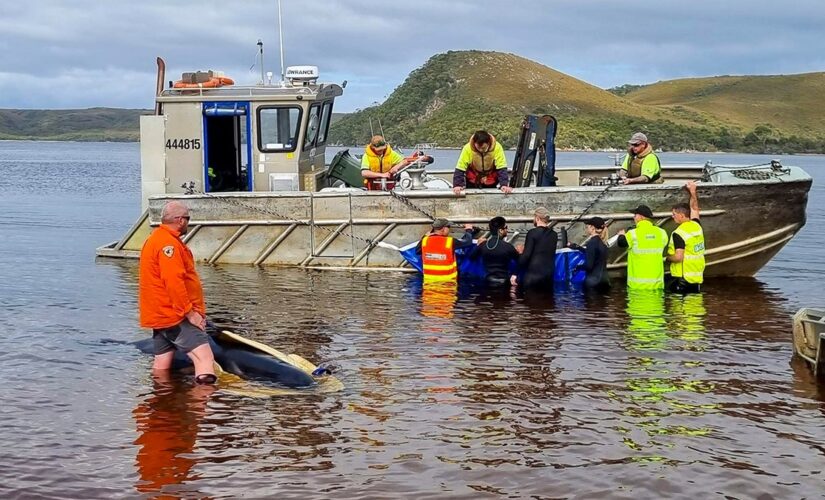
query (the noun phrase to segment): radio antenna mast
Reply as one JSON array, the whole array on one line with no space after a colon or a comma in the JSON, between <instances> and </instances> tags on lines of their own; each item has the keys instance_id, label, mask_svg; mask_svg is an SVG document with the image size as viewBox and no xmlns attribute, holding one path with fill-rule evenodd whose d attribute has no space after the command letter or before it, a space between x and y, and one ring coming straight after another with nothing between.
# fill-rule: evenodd
<instances>
[{"instance_id":1,"label":"radio antenna mast","mask_svg":"<svg viewBox=\"0 0 825 500\"><path fill-rule=\"evenodd\" d=\"M263 48L263 43L261 39L258 39L257 45L259 49L260 60L261 70L261 76L260 85L265 85L264 53Z\"/></svg>"},{"instance_id":2,"label":"radio antenna mast","mask_svg":"<svg viewBox=\"0 0 825 500\"><path fill-rule=\"evenodd\" d=\"M279 29L280 51L281 78L280 83L282 88L285 84L284 56L283 30L282 25L281 0L278 0L278 23Z\"/></svg>"}]
</instances>

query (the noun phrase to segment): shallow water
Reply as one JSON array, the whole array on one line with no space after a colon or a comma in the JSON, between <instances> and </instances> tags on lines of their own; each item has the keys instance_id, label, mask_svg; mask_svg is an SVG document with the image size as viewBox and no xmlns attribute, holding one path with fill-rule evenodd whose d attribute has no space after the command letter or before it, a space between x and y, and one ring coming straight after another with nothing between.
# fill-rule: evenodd
<instances>
[{"instance_id":1,"label":"shallow water","mask_svg":"<svg viewBox=\"0 0 825 500\"><path fill-rule=\"evenodd\" d=\"M561 291L554 296L490 295L474 287L425 289L415 276L394 273L324 272L238 266L200 266L212 319L285 351L338 365L344 392L260 399L194 387L185 375L161 382L150 378L151 359L122 343L147 336L136 324L136 262L94 259L94 246L119 238L139 213L139 164L137 144L0 142L0 319L7 328L0 338L0 493L1 497L114 498L143 496L357 498L487 497L596 498L818 497L825 489L823 474L825 393L802 364L791 362L790 315L800 306L823 305L818 280L825 275L825 258L818 242L825 224L824 157L787 157L783 162L803 166L815 177L805 229L754 279L717 281L698 296L629 295L621 288L602 298ZM560 154L560 164L603 163L603 154ZM763 157L721 154L732 163L762 163ZM705 161L703 155L678 155L664 161Z\"/></svg>"}]
</instances>

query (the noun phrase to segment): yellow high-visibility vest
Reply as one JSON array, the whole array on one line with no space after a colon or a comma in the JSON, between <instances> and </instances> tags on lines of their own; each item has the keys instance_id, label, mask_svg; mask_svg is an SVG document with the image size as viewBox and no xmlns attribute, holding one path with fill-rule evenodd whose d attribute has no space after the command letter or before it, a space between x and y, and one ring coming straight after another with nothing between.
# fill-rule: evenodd
<instances>
[{"instance_id":1,"label":"yellow high-visibility vest","mask_svg":"<svg viewBox=\"0 0 825 500\"><path fill-rule=\"evenodd\" d=\"M668 235L662 228L653 225L650 220L641 220L635 228L627 232L626 237L629 246L627 261L627 288L642 289L657 289L664 288L664 274L663 253L668 244Z\"/></svg>"},{"instance_id":2,"label":"yellow high-visibility vest","mask_svg":"<svg viewBox=\"0 0 825 500\"><path fill-rule=\"evenodd\" d=\"M688 283L697 284L703 283L703 274L705 267L705 242L701 225L695 221L691 220L682 223L673 233L679 235L685 243L684 258L682 262L670 262L670 269L671 276L684 278ZM675 247L672 234L668 246L668 255L675 255Z\"/></svg>"}]
</instances>

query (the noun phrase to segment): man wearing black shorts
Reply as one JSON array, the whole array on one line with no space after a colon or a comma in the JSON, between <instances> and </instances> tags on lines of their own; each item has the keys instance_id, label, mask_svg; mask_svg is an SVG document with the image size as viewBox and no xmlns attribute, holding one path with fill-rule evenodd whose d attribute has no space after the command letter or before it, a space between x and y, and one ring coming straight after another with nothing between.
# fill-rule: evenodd
<instances>
[{"instance_id":1,"label":"man wearing black shorts","mask_svg":"<svg viewBox=\"0 0 825 500\"><path fill-rule=\"evenodd\" d=\"M153 336L155 357L153 370L171 370L175 351L179 350L187 354L194 364L197 383L215 384L214 357L206 332L205 303L200 279L196 270L192 253L179 237L187 232L190 217L188 208L180 202L172 201L164 206L161 216L162 224L151 233L141 250L139 284L140 326L153 329Z\"/></svg>"}]
</instances>

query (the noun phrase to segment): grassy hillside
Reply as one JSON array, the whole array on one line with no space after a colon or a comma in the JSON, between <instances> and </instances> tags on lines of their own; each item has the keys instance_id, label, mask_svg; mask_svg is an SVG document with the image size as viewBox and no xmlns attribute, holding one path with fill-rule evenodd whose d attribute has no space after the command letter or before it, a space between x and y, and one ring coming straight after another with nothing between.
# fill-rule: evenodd
<instances>
[{"instance_id":1,"label":"grassy hillside","mask_svg":"<svg viewBox=\"0 0 825 500\"><path fill-rule=\"evenodd\" d=\"M388 137L395 142L410 145L416 142L433 141L445 146L456 146L464 144L473 131L483 128L489 130L506 146L515 146L520 121L526 113L550 113L563 123L559 131L559 145L570 147L603 147L620 145L632 129L665 120L665 114L652 107L642 107L589 84L518 56L494 52L462 51L435 55L422 67L412 72L402 85L397 88L383 104L344 117L333 126L333 140L349 144L364 144L370 135L369 119L375 124L380 120ZM673 124L702 119L698 113L684 113L682 117L675 117Z\"/></svg>"},{"instance_id":2,"label":"grassy hillside","mask_svg":"<svg viewBox=\"0 0 825 500\"><path fill-rule=\"evenodd\" d=\"M667 150L715 150L753 152L825 152L825 73L779 76L730 76L674 80L648 85L625 85L606 91L522 57L504 53L477 51L455 51L436 55L415 71L380 105L349 114L334 113L330 141L352 145L366 143L370 135L370 118L376 131L380 121L389 140L400 145L411 146L418 142L436 142L442 146L462 146L476 129L487 129L507 147L515 146L524 114L552 114L559 120L558 148L622 148L633 131L647 132L655 147ZM139 137L139 116L151 111L104 108L78 110L0 110L0 139L136 141Z\"/></svg>"},{"instance_id":3,"label":"grassy hillside","mask_svg":"<svg viewBox=\"0 0 825 500\"><path fill-rule=\"evenodd\" d=\"M349 144L364 144L370 136L370 117L375 127L379 119L389 139L404 146L426 141L448 146L461 146L473 131L480 128L488 129L506 146L514 146L523 114L553 114L560 122L557 145L562 148L589 148L622 147L632 131L642 130L650 135L655 146L670 150L785 151L825 151L825 137L819 124L825 114L815 117L816 111L799 115L797 119L780 122L769 119L768 115L794 116L791 109L813 105L810 101L825 98L825 91L811 80L804 89L811 98L793 98L794 91L783 90L783 79L793 77L763 77L762 83L771 83L760 90L760 81L756 81L748 94L740 91L741 101L722 94L718 101L698 106L674 97L675 92L648 86L624 86L609 92L529 60L510 54L476 51L456 51L434 56L405 80L384 103L349 115L336 122L332 128L332 141ZM736 113L745 102L758 111ZM694 89L680 95L693 95Z\"/></svg>"},{"instance_id":4,"label":"grassy hillside","mask_svg":"<svg viewBox=\"0 0 825 500\"><path fill-rule=\"evenodd\" d=\"M664 107L677 107L710 114L718 121L743 130L752 129L769 140L779 143L784 142L821 140L825 133L825 72L793 75L769 76L727 76L673 80L628 89L624 97L640 104Z\"/></svg>"},{"instance_id":5,"label":"grassy hillside","mask_svg":"<svg viewBox=\"0 0 825 500\"><path fill-rule=\"evenodd\" d=\"M68 140L89 141L137 141L139 137L139 115L152 112L145 110L102 108L71 110L18 110L0 109L0 139Z\"/></svg>"}]
</instances>

